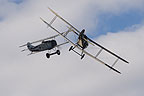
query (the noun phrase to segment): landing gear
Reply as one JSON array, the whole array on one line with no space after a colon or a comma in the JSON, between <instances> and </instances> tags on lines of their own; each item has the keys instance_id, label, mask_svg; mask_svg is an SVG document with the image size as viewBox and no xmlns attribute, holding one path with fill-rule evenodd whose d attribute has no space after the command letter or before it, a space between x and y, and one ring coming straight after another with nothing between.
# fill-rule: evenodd
<instances>
[{"instance_id":1,"label":"landing gear","mask_svg":"<svg viewBox=\"0 0 144 96\"><path fill-rule=\"evenodd\" d=\"M82 56L81 54L81 59L83 59L85 55L84 53Z\"/></svg>"},{"instance_id":2,"label":"landing gear","mask_svg":"<svg viewBox=\"0 0 144 96\"><path fill-rule=\"evenodd\" d=\"M50 54L48 53L46 53L46 57L49 58L50 58Z\"/></svg>"},{"instance_id":3,"label":"landing gear","mask_svg":"<svg viewBox=\"0 0 144 96\"><path fill-rule=\"evenodd\" d=\"M60 50L57 50L56 52L49 54L50 53L46 53L46 57L49 58L50 58L50 56L55 54L60 55Z\"/></svg>"},{"instance_id":4,"label":"landing gear","mask_svg":"<svg viewBox=\"0 0 144 96\"><path fill-rule=\"evenodd\" d=\"M80 56L81 56L81 59L83 59L85 55L84 53L83 55L83 50L81 54L73 49L76 47L71 46L69 49L70 52L72 50L73 51Z\"/></svg>"},{"instance_id":5,"label":"landing gear","mask_svg":"<svg viewBox=\"0 0 144 96\"><path fill-rule=\"evenodd\" d=\"M73 48L73 47L72 45L69 49L70 52Z\"/></svg>"},{"instance_id":6,"label":"landing gear","mask_svg":"<svg viewBox=\"0 0 144 96\"><path fill-rule=\"evenodd\" d=\"M58 50L56 51L57 55L60 55L60 51Z\"/></svg>"}]
</instances>

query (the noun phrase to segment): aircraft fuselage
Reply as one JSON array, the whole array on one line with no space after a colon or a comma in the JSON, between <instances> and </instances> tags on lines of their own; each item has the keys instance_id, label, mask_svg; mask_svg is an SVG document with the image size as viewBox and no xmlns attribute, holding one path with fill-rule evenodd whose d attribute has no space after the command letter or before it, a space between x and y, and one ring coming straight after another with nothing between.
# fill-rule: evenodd
<instances>
[{"instance_id":1,"label":"aircraft fuselage","mask_svg":"<svg viewBox=\"0 0 144 96\"><path fill-rule=\"evenodd\" d=\"M48 50L50 50L56 47L57 46L57 42L54 40L50 40L48 41L42 41L42 43L36 46L34 46L29 43L27 43L27 45L28 49L32 52L38 52Z\"/></svg>"}]
</instances>

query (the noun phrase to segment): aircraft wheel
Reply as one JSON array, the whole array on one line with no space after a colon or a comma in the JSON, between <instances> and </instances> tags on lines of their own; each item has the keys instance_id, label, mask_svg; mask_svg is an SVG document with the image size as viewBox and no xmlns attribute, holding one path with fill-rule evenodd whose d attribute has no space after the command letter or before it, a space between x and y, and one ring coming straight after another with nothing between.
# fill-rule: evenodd
<instances>
[{"instance_id":1,"label":"aircraft wheel","mask_svg":"<svg viewBox=\"0 0 144 96\"><path fill-rule=\"evenodd\" d=\"M70 52L73 48L73 47L72 45L69 50Z\"/></svg>"},{"instance_id":2,"label":"aircraft wheel","mask_svg":"<svg viewBox=\"0 0 144 96\"><path fill-rule=\"evenodd\" d=\"M46 53L46 57L49 58L50 58L50 54L48 53Z\"/></svg>"},{"instance_id":3,"label":"aircraft wheel","mask_svg":"<svg viewBox=\"0 0 144 96\"><path fill-rule=\"evenodd\" d=\"M60 51L58 50L55 52L59 55L60 55Z\"/></svg>"}]
</instances>

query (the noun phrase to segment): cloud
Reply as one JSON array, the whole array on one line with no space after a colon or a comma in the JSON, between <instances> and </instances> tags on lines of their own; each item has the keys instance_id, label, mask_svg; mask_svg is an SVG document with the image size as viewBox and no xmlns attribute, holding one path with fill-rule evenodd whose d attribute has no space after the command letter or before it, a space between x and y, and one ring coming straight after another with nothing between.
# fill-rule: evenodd
<instances>
[{"instance_id":1,"label":"cloud","mask_svg":"<svg viewBox=\"0 0 144 96\"><path fill-rule=\"evenodd\" d=\"M143 7L143 3L144 1L142 0L132 0L134 1L126 0L108 0L110 1L104 0L99 1L97 0L93 0L92 3L93 4L95 5L95 9L96 7L99 11L104 12L111 12L117 14L121 13L122 12L128 11L132 9L137 9L141 10Z\"/></svg>"},{"instance_id":2,"label":"cloud","mask_svg":"<svg viewBox=\"0 0 144 96\"><path fill-rule=\"evenodd\" d=\"M5 8L6 12L4 10L0 11L3 17L7 17L4 21L0 22L0 42L1 46L0 55L1 60L0 63L0 96L8 96L12 95L17 96L22 95L33 96L37 96L41 95L45 96L49 95L54 96L86 96L90 95L93 96L98 95L105 96L109 95L116 96L123 96L121 95L132 96L143 95L143 86L142 86L144 79L142 76L143 70L143 52L144 46L142 42L144 37L143 33L144 27L141 23L138 27L130 27L120 32L116 33L108 33L97 38L95 40L109 49L130 61L130 65L126 65L122 62L120 62L115 66L122 71L122 75L119 75L114 72L109 70L98 62L87 56L82 60L77 55L72 52L68 52L69 45L64 46L61 51L61 56L53 56L48 60L45 56L45 52L37 54L30 56L26 56L27 53L20 53L19 45L27 42L43 38L53 34L51 30L46 28L46 26L39 19L40 16L44 18L48 21L50 20L52 16L50 12L46 9L47 6L51 7L67 20L79 29L85 28L89 28L95 24L92 17L97 17L97 14L88 11L95 6L100 10L105 10L102 12L111 12L118 13L123 10L123 5L127 5L126 9L129 10L132 8L138 8L140 11L140 7L137 5L141 5L143 1L137 0L137 3L135 5L136 0L132 1L130 5L128 0L124 1L118 1L110 0L109 2L105 1L89 0L81 1L71 1L63 0L59 1L47 0L38 1L30 0L26 2L19 5L15 4L10 4L7 2L1 3L1 8ZM95 13L99 13L100 11L95 10Z\"/></svg>"},{"instance_id":3,"label":"cloud","mask_svg":"<svg viewBox=\"0 0 144 96\"><path fill-rule=\"evenodd\" d=\"M24 1L22 0L9 0L7 1L11 2L18 4L20 4Z\"/></svg>"},{"instance_id":4,"label":"cloud","mask_svg":"<svg viewBox=\"0 0 144 96\"><path fill-rule=\"evenodd\" d=\"M138 29L134 31L128 32L120 32L116 34L114 33L109 33L108 35L100 37L98 41L102 42L100 43L106 46L112 50L115 50L115 52L121 52L118 54L125 55L122 57L126 57L130 62L130 65L126 67L126 66L122 68L126 71L123 73L127 76L123 78L124 81L127 77L128 80L127 81L119 83L123 86L120 87L125 89L121 89L119 90L123 90L124 92L122 92L115 94L119 96L126 94L126 96L136 96L136 95L138 92L140 96L141 95L143 94L141 87L142 88L141 84L143 84L143 80L144 78L139 74L141 74L143 69L142 68L144 67L143 64L142 54L139 53L143 53L143 51L144 45L140 42L143 41L144 36L143 34L144 26L143 26ZM133 94L130 93L132 92ZM118 85L117 86L118 88Z\"/></svg>"},{"instance_id":5,"label":"cloud","mask_svg":"<svg viewBox=\"0 0 144 96\"><path fill-rule=\"evenodd\" d=\"M23 5L26 3L24 2L9 0L1 0L0 3L0 18L1 16L4 20L9 18L10 17L14 16L14 15L18 14L18 12L22 11L23 7ZM15 3L14 4L14 2L15 2ZM19 4L18 5L18 3L19 3Z\"/></svg>"}]
</instances>

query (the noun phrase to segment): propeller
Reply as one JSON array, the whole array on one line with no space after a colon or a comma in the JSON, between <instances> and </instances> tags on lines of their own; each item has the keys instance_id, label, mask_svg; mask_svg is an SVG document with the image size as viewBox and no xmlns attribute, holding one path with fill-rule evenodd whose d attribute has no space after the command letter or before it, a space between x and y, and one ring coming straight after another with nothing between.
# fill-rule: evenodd
<instances>
[{"instance_id":1,"label":"propeller","mask_svg":"<svg viewBox=\"0 0 144 96\"><path fill-rule=\"evenodd\" d=\"M85 34L86 38L82 38L90 44L94 46L95 45L86 39L88 38ZM67 26L69 29L70 30L77 34L78 36L78 33L71 28L73 27L69 27ZM84 28L81 33L80 34L80 35L84 33L85 32Z\"/></svg>"}]
</instances>

